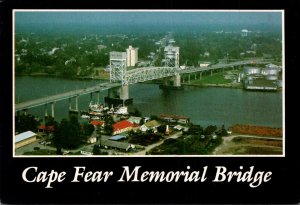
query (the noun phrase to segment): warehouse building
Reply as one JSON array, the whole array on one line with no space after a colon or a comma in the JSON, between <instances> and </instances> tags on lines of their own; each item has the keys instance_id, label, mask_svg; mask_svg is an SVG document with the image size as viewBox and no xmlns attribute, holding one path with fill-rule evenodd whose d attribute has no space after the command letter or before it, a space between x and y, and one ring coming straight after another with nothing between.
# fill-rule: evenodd
<instances>
[{"instance_id":1,"label":"warehouse building","mask_svg":"<svg viewBox=\"0 0 300 205\"><path fill-rule=\"evenodd\" d=\"M26 131L28 132L24 132L19 134L15 136L15 149L19 148L34 142L36 141L36 138L37 134L31 131Z\"/></svg>"}]
</instances>

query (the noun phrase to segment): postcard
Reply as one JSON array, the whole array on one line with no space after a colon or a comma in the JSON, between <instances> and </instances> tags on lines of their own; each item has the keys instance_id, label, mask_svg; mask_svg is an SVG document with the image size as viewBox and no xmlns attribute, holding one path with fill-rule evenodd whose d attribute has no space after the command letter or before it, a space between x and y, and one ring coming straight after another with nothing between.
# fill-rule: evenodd
<instances>
[{"instance_id":1,"label":"postcard","mask_svg":"<svg viewBox=\"0 0 300 205\"><path fill-rule=\"evenodd\" d=\"M294 156L290 156L294 149L291 137L293 130L289 127L287 118L290 111L286 105L288 83L293 80L289 68L293 66L289 54L293 48L288 36L291 25L286 23L291 17L287 10L289 4L259 8L248 6L208 9L198 7L191 9L164 6L160 9L141 8L135 9L125 7L116 9L99 4L96 9L91 2L82 7L60 4L60 9L44 6L34 6L29 2L16 2L10 6L4 1L4 32L2 36L6 38L4 57L3 68L11 69L3 82L11 86L11 93L5 92L10 110L5 108L6 119L12 120L3 124L3 155L1 175L1 187L11 184L16 188L2 188L1 197L2 203L35 204L75 203L79 204L152 203L156 204L211 203L297 203L296 191L289 184L294 183L297 171L293 166Z\"/></svg>"}]
</instances>

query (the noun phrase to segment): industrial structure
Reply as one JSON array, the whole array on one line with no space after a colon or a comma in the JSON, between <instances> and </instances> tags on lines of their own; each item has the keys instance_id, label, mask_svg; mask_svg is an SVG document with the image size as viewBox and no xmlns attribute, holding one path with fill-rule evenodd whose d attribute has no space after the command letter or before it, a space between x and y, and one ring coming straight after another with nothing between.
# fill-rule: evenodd
<instances>
[{"instance_id":1,"label":"industrial structure","mask_svg":"<svg viewBox=\"0 0 300 205\"><path fill-rule=\"evenodd\" d=\"M243 81L244 87L247 90L258 90L271 91L275 91L279 88L282 87L282 82L280 78L279 77L279 73L281 69L281 67L273 64L269 64L264 67L265 68L253 67L244 67L244 71L242 74Z\"/></svg>"},{"instance_id":2,"label":"industrial structure","mask_svg":"<svg viewBox=\"0 0 300 205\"><path fill-rule=\"evenodd\" d=\"M241 32L241 36L244 37L248 36L249 31L246 29L242 29Z\"/></svg>"}]
</instances>

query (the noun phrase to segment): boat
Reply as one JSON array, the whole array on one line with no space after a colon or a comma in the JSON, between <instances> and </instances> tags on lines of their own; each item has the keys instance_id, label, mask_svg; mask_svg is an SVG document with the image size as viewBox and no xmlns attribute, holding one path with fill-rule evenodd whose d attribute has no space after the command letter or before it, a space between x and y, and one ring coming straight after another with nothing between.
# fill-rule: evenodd
<instances>
[{"instance_id":1,"label":"boat","mask_svg":"<svg viewBox=\"0 0 300 205\"><path fill-rule=\"evenodd\" d=\"M120 115L127 115L128 113L128 108L125 106L119 106L121 107L117 107L115 112L113 113Z\"/></svg>"},{"instance_id":2,"label":"boat","mask_svg":"<svg viewBox=\"0 0 300 205\"><path fill-rule=\"evenodd\" d=\"M81 117L83 119L90 119L90 116L85 114L82 114Z\"/></svg>"},{"instance_id":3,"label":"boat","mask_svg":"<svg viewBox=\"0 0 300 205\"><path fill-rule=\"evenodd\" d=\"M97 103L93 104L93 102L90 102L89 107L89 109L90 111L101 112L105 109L104 108L103 104L99 104Z\"/></svg>"},{"instance_id":4,"label":"boat","mask_svg":"<svg viewBox=\"0 0 300 205\"><path fill-rule=\"evenodd\" d=\"M99 120L101 118L97 116L92 116L91 119L94 120Z\"/></svg>"}]
</instances>

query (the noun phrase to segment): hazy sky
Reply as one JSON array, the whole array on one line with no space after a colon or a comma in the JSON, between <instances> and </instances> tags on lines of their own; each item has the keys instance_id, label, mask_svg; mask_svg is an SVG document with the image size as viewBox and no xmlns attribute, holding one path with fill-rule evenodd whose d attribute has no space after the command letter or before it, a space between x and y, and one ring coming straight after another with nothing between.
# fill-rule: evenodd
<instances>
[{"instance_id":1,"label":"hazy sky","mask_svg":"<svg viewBox=\"0 0 300 205\"><path fill-rule=\"evenodd\" d=\"M15 20L17 24L29 23L38 24L76 23L101 23L110 24L131 23L139 24L156 23L166 23L175 24L179 23L200 24L198 23L207 24L217 24L246 25L265 24L277 26L281 26L281 12L148 12L107 12L100 11L86 12L25 12L17 11Z\"/></svg>"}]
</instances>

